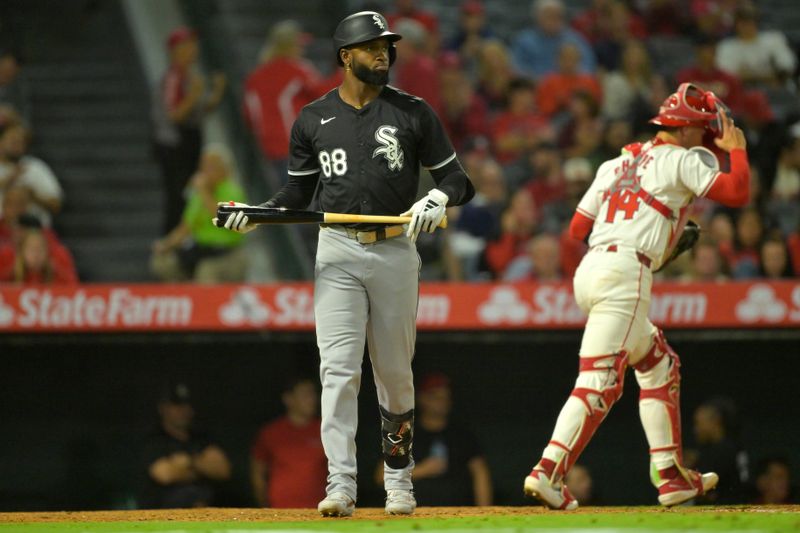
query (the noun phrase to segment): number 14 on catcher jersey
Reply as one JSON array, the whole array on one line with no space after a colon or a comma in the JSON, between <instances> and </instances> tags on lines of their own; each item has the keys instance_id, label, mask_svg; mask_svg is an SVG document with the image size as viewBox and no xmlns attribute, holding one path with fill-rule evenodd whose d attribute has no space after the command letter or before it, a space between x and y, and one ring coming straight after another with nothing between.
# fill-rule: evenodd
<instances>
[{"instance_id":1,"label":"number 14 on catcher jersey","mask_svg":"<svg viewBox=\"0 0 800 533\"><path fill-rule=\"evenodd\" d=\"M688 149L656 140L640 145L629 145L620 156L601 165L594 181L578 205L577 211L594 221L589 243L590 247L618 244L633 247L655 261L661 259L680 220L695 197L705 196L719 173L715 157L706 150Z\"/></svg>"}]
</instances>

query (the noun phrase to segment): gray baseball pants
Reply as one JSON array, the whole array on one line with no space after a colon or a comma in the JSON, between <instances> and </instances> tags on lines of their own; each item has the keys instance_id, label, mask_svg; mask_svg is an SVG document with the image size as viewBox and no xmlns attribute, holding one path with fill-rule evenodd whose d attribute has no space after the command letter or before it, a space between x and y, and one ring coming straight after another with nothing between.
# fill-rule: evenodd
<instances>
[{"instance_id":1,"label":"gray baseball pants","mask_svg":"<svg viewBox=\"0 0 800 533\"><path fill-rule=\"evenodd\" d=\"M328 461L328 478L327 493L343 492L356 501L356 477L357 469L355 437L358 421L358 396L365 339L368 346L380 406L394 415L404 413L414 408L414 391L411 365L415 346L420 260L414 244L404 235L372 244L361 244L332 228L320 228L316 259L314 304L317 341L320 354L322 441ZM412 460L406 468L398 470L385 467L385 489L411 489Z\"/></svg>"}]
</instances>

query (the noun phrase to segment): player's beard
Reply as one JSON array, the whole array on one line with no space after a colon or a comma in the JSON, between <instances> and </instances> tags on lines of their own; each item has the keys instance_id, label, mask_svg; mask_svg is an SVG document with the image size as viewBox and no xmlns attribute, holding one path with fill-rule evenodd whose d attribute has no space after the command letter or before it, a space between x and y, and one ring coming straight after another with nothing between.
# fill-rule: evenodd
<instances>
[{"instance_id":1,"label":"player's beard","mask_svg":"<svg viewBox=\"0 0 800 533\"><path fill-rule=\"evenodd\" d=\"M384 71L376 71L369 68L365 65L360 63L355 63L353 70L353 74L361 81L366 84L376 86L385 86L388 82L388 70Z\"/></svg>"}]
</instances>

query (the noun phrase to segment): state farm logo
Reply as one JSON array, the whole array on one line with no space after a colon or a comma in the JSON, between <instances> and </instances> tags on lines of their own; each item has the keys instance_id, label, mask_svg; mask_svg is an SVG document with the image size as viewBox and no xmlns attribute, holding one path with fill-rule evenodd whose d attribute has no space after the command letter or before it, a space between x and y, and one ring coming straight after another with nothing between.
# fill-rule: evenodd
<instances>
[{"instance_id":1,"label":"state farm logo","mask_svg":"<svg viewBox=\"0 0 800 533\"><path fill-rule=\"evenodd\" d=\"M0 298L0 325L27 328L126 327L161 326L184 326L190 324L193 310L192 299L185 296L161 295L139 296L126 289L112 289L106 294L88 294L83 290L79 290L72 294L58 295L47 289L26 289L19 293L16 309Z\"/></svg>"},{"instance_id":2,"label":"state farm logo","mask_svg":"<svg viewBox=\"0 0 800 533\"><path fill-rule=\"evenodd\" d=\"M490 291L489 300L478 306L478 315L481 321L491 325L503 323L517 325L525 323L563 325L577 325L585 321L586 316L578 307L570 290L565 286L544 284L539 286L533 291L530 302L525 301L520 295L516 288L509 286L502 286Z\"/></svg>"},{"instance_id":3,"label":"state farm logo","mask_svg":"<svg viewBox=\"0 0 800 533\"><path fill-rule=\"evenodd\" d=\"M261 293L254 288L244 287L235 291L227 302L220 306L218 313L219 318L222 323L229 326L263 326L269 324L280 326L302 326L314 324L313 294L311 290L300 288L288 287L277 290L272 302L266 302L262 300Z\"/></svg>"},{"instance_id":4,"label":"state farm logo","mask_svg":"<svg viewBox=\"0 0 800 533\"><path fill-rule=\"evenodd\" d=\"M780 322L786 317L787 311L787 305L782 301L776 297L774 289L771 286L763 284L756 284L750 288L745 299L739 302L736 307L736 315L739 320L750 323L762 320L769 322Z\"/></svg>"},{"instance_id":5,"label":"state farm logo","mask_svg":"<svg viewBox=\"0 0 800 533\"><path fill-rule=\"evenodd\" d=\"M478 309L478 315L481 321L490 324L496 324L506 322L514 324L519 324L525 322L529 316L529 306L524 302L520 298L517 290L511 287L498 287L490 292L489 300L480 305Z\"/></svg>"},{"instance_id":6,"label":"state farm logo","mask_svg":"<svg viewBox=\"0 0 800 533\"><path fill-rule=\"evenodd\" d=\"M258 292L253 289L248 288L244 288L233 293L230 300L221 307L219 313L219 317L222 323L231 326L237 326L246 324L251 325L261 325L267 322L270 314L270 310L261 300Z\"/></svg>"}]
</instances>

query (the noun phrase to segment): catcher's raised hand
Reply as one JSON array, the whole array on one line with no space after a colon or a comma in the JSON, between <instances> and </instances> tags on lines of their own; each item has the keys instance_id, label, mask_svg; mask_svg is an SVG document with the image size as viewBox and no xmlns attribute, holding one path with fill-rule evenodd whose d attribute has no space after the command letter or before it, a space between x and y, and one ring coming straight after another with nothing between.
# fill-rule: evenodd
<instances>
[{"instance_id":1,"label":"catcher's raised hand","mask_svg":"<svg viewBox=\"0 0 800 533\"><path fill-rule=\"evenodd\" d=\"M249 224L249 217L245 215L243 211L237 211L228 217L223 226L225 228L238 233L244 234L248 233L256 228L256 224ZM220 202L216 205L230 205L238 207L251 207L247 204L234 202ZM215 226L218 226L218 220L215 216L212 220Z\"/></svg>"},{"instance_id":2,"label":"catcher's raised hand","mask_svg":"<svg viewBox=\"0 0 800 533\"><path fill-rule=\"evenodd\" d=\"M446 206L449 199L448 195L437 189L431 189L426 196L419 200L407 211L399 216L412 216L406 234L414 243L422 230L432 233L445 217Z\"/></svg>"},{"instance_id":3,"label":"catcher's raised hand","mask_svg":"<svg viewBox=\"0 0 800 533\"><path fill-rule=\"evenodd\" d=\"M723 114L721 122L722 124L722 134L719 138L715 138L714 141L718 147L726 152L729 152L734 149L742 149L746 148L746 139L742 130L735 126L733 119L728 114Z\"/></svg>"}]
</instances>

